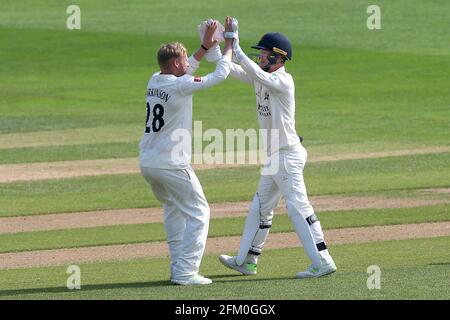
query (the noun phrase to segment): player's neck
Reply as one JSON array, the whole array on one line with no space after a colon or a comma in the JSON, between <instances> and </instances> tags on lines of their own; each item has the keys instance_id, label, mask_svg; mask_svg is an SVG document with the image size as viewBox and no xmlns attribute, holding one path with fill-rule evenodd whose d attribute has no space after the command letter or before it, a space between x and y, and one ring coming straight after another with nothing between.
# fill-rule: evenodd
<instances>
[{"instance_id":1,"label":"player's neck","mask_svg":"<svg viewBox=\"0 0 450 320\"><path fill-rule=\"evenodd\" d=\"M180 77L181 76L185 74L182 71L175 68L169 68L171 69L163 68L160 71L160 75L172 75L176 77Z\"/></svg>"},{"instance_id":2,"label":"player's neck","mask_svg":"<svg viewBox=\"0 0 450 320\"><path fill-rule=\"evenodd\" d=\"M160 74L171 75L173 75L173 73L171 69L169 68L161 68L160 70Z\"/></svg>"}]
</instances>

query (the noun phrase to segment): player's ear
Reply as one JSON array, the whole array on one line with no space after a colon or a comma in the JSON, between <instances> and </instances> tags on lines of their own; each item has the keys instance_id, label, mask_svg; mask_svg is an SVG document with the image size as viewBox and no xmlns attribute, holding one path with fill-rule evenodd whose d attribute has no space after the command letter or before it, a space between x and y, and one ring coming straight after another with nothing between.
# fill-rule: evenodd
<instances>
[{"instance_id":1,"label":"player's ear","mask_svg":"<svg viewBox=\"0 0 450 320\"><path fill-rule=\"evenodd\" d=\"M171 63L173 67L178 68L180 67L180 62L179 58L173 58L171 62Z\"/></svg>"}]
</instances>

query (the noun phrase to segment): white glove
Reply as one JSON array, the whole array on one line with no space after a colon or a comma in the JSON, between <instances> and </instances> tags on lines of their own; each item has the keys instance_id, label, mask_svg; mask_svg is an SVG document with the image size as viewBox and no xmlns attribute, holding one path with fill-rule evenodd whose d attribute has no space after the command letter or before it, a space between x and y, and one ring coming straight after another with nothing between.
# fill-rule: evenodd
<instances>
[{"instance_id":1,"label":"white glove","mask_svg":"<svg viewBox=\"0 0 450 320\"><path fill-rule=\"evenodd\" d=\"M209 19L205 21L204 21L199 25L198 26L198 30L200 37L200 38L202 42L206 31L206 27L210 25L214 20L213 19ZM221 41L222 43L224 40L223 34L225 29L223 25L218 21L217 20L218 26L214 35L217 40L218 40L218 45Z\"/></svg>"},{"instance_id":2,"label":"white glove","mask_svg":"<svg viewBox=\"0 0 450 320\"><path fill-rule=\"evenodd\" d=\"M235 18L233 18L232 23L232 28L235 35L233 43L233 49L237 48L237 47L241 48L239 46L239 42L238 25L238 20Z\"/></svg>"},{"instance_id":3,"label":"white glove","mask_svg":"<svg viewBox=\"0 0 450 320\"><path fill-rule=\"evenodd\" d=\"M232 32L225 32L224 35L225 38L234 38L233 44L233 48L234 50L234 46L238 46L239 44L238 25L238 20L234 18L232 18Z\"/></svg>"},{"instance_id":4,"label":"white glove","mask_svg":"<svg viewBox=\"0 0 450 320\"><path fill-rule=\"evenodd\" d=\"M225 32L225 35L224 33L225 38L232 38L234 39L233 44L233 61L238 62L240 62L243 58L244 53L240 47L239 43L238 24L238 20L235 18L233 18L232 23L232 32Z\"/></svg>"},{"instance_id":5,"label":"white glove","mask_svg":"<svg viewBox=\"0 0 450 320\"><path fill-rule=\"evenodd\" d=\"M224 36L223 38L224 31L225 29L221 23L217 21L218 25L218 27L214 35L218 42L215 46L210 48L206 51L205 56L206 60L210 62L216 62L221 59L222 55L220 48L219 43L224 41ZM213 19L209 19L205 21L204 21L199 25L198 26L198 30L200 37L202 43L203 39L203 38L206 31L206 27L213 22Z\"/></svg>"}]
</instances>

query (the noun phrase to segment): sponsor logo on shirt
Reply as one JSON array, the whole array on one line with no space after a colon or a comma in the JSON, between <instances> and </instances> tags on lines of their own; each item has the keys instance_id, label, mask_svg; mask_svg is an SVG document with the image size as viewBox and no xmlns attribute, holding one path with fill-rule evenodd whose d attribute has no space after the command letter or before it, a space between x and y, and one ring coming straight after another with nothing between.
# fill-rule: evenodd
<instances>
[{"instance_id":1,"label":"sponsor logo on shirt","mask_svg":"<svg viewBox=\"0 0 450 320\"><path fill-rule=\"evenodd\" d=\"M260 104L258 104L258 112L260 117L270 117L271 115L270 108L268 106L264 106Z\"/></svg>"}]
</instances>

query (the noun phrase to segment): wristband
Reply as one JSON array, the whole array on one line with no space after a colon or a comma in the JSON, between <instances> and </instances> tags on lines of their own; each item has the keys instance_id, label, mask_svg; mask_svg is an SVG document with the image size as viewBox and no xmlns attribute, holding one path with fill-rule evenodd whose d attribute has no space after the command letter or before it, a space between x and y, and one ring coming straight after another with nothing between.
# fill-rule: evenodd
<instances>
[{"instance_id":1,"label":"wristband","mask_svg":"<svg viewBox=\"0 0 450 320\"><path fill-rule=\"evenodd\" d=\"M207 49L203 44L201 44L201 48L202 48L206 51L208 51L208 47Z\"/></svg>"},{"instance_id":2,"label":"wristband","mask_svg":"<svg viewBox=\"0 0 450 320\"><path fill-rule=\"evenodd\" d=\"M234 32L225 32L224 35L225 38L236 38L236 33Z\"/></svg>"}]
</instances>

